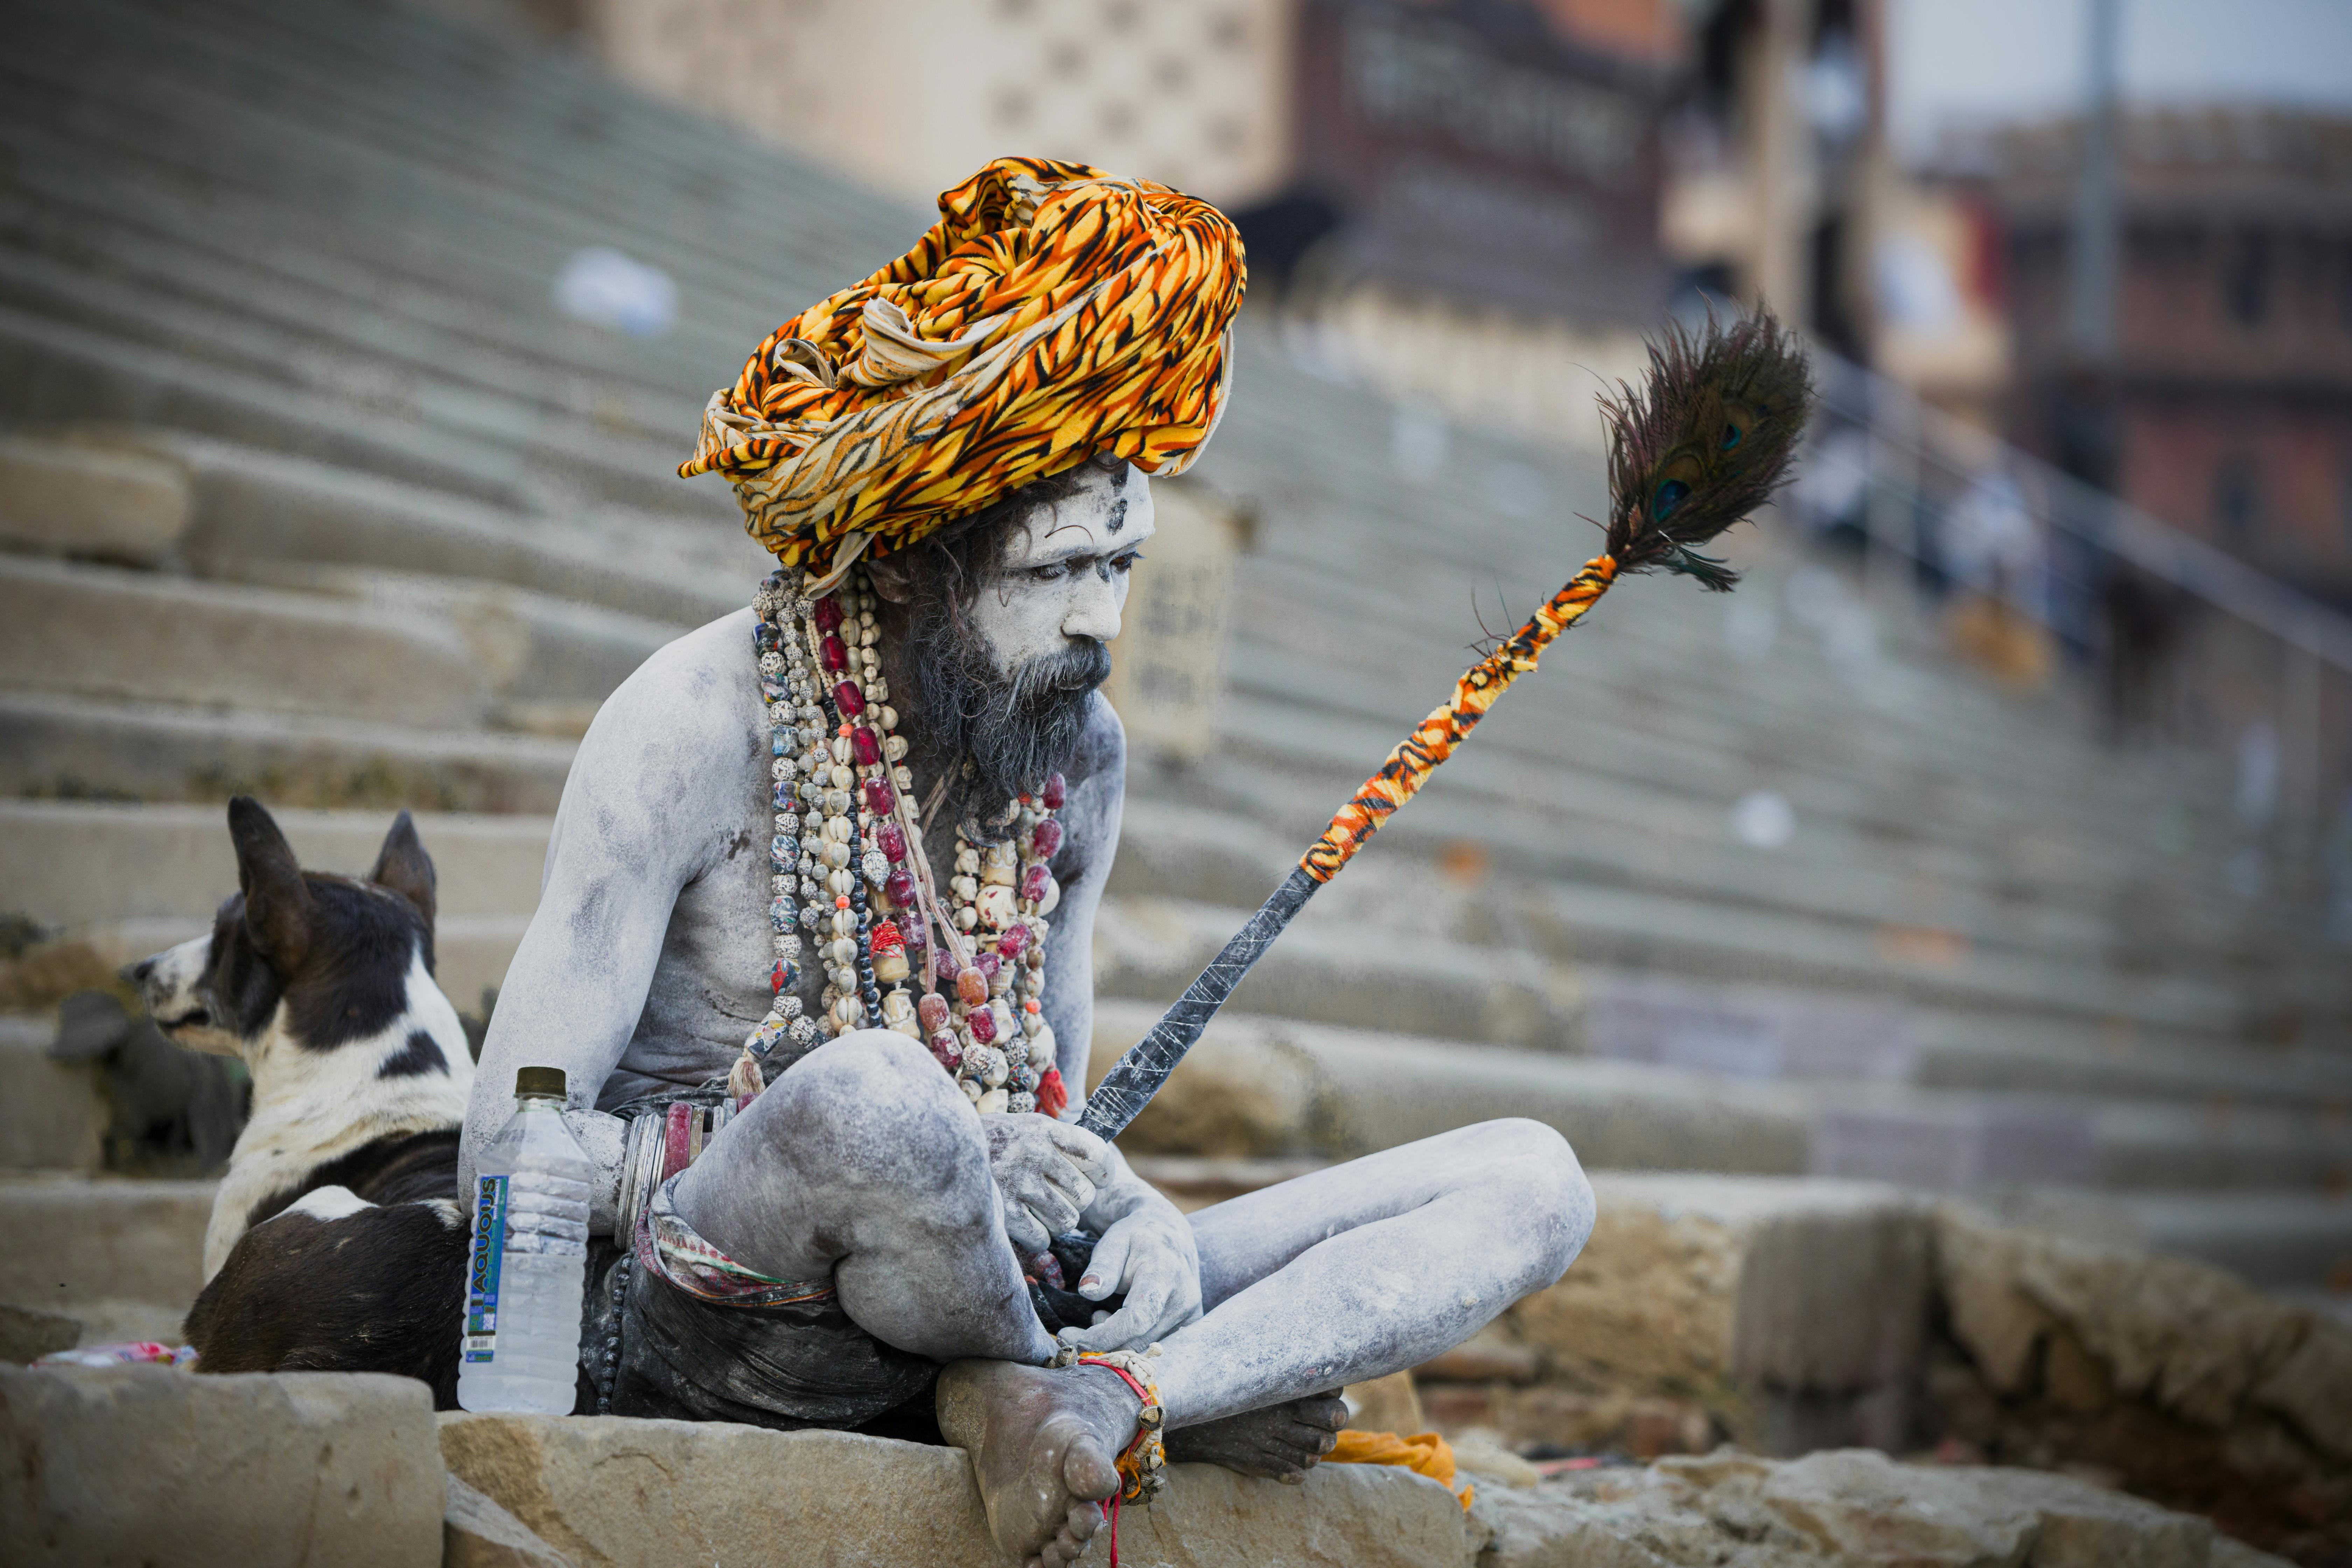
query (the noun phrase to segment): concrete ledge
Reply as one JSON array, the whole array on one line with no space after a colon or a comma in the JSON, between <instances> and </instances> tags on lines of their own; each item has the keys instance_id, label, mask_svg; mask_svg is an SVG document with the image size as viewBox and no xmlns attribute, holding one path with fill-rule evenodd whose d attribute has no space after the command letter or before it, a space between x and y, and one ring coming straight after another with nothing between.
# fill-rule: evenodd
<instances>
[{"instance_id":1,"label":"concrete ledge","mask_svg":"<svg viewBox=\"0 0 2352 1568\"><path fill-rule=\"evenodd\" d=\"M204 1377L156 1366L87 1370L0 1370L0 1556L17 1568L117 1563L155 1568L226 1564L246 1568L431 1568L442 1560L445 1488L426 1386L406 1378L315 1373Z\"/></svg>"},{"instance_id":2,"label":"concrete ledge","mask_svg":"<svg viewBox=\"0 0 2352 1568\"><path fill-rule=\"evenodd\" d=\"M977 1568L1010 1562L993 1548L964 1452L835 1432L778 1433L734 1424L457 1414L440 1416L441 1452L451 1474L495 1500L555 1550L578 1563L650 1568L693 1563L772 1563L835 1568ZM1298 1488L1247 1479L1212 1466L1175 1466L1170 1491L1152 1508L1121 1512L1120 1559L1139 1568L1470 1568L1475 1550L1458 1501L1438 1484L1382 1466L1324 1466Z\"/></svg>"},{"instance_id":3,"label":"concrete ledge","mask_svg":"<svg viewBox=\"0 0 2352 1568\"><path fill-rule=\"evenodd\" d=\"M97 1068L89 1065L55 1062L46 1054L56 1026L47 1015L0 1016L0 1168L94 1172L100 1167L110 1112Z\"/></svg>"},{"instance_id":4,"label":"concrete ledge","mask_svg":"<svg viewBox=\"0 0 2352 1568\"><path fill-rule=\"evenodd\" d=\"M234 852L220 805L130 806L95 804L0 801L0 881L8 908L52 926L69 927L100 921L172 918L209 923L220 901L237 888ZM535 909L551 824L545 817L420 815L416 827L439 872L438 904L443 916L526 915ZM392 811L331 812L272 811L306 868L357 875L373 865L392 819Z\"/></svg>"},{"instance_id":5,"label":"concrete ledge","mask_svg":"<svg viewBox=\"0 0 2352 1568\"><path fill-rule=\"evenodd\" d=\"M199 1181L100 1181L27 1179L0 1183L0 1301L65 1313L82 1304L125 1300L150 1303L184 1313L203 1286L202 1245L216 1184Z\"/></svg>"},{"instance_id":6,"label":"concrete ledge","mask_svg":"<svg viewBox=\"0 0 2352 1568\"><path fill-rule=\"evenodd\" d=\"M1121 1143L1141 1152L1264 1157L1308 1154L1348 1158L1497 1117L1526 1117L1543 1121L1566 1135L1590 1167L1636 1167L1665 1159L1699 1168L1789 1176L1806 1171L1809 1147L1809 1100L1802 1087L1707 1078L1676 1069L1381 1034L1230 1012L1221 1016ZM1160 1009L1145 1003L1097 999L1092 1068L1102 1073L1158 1019Z\"/></svg>"},{"instance_id":7,"label":"concrete ledge","mask_svg":"<svg viewBox=\"0 0 2352 1568\"><path fill-rule=\"evenodd\" d=\"M2057 1475L2004 1468L1901 1465L1873 1452L1830 1451L1782 1465L1725 1450L1701 1458L1664 1461L1647 1469L1601 1471L1534 1488L1482 1487L1472 1510L1474 1526L1487 1537L1479 1568L1712 1568L1727 1563L1755 1568L1971 1568L1997 1563L2047 1568L2284 1568L2284 1563L2218 1534L2210 1521Z\"/></svg>"},{"instance_id":8,"label":"concrete ledge","mask_svg":"<svg viewBox=\"0 0 2352 1568\"><path fill-rule=\"evenodd\" d=\"M0 795L58 798L131 798L147 802L217 801L240 792L277 804L312 808L551 814L559 802L575 743L545 736L415 729L327 717L215 710L15 691L0 693Z\"/></svg>"},{"instance_id":9,"label":"concrete ledge","mask_svg":"<svg viewBox=\"0 0 2352 1568\"><path fill-rule=\"evenodd\" d=\"M22 437L0 437L0 539L16 548L137 563L152 563L170 556L180 544L192 517L190 489L182 465L153 457Z\"/></svg>"},{"instance_id":10,"label":"concrete ledge","mask_svg":"<svg viewBox=\"0 0 2352 1568\"><path fill-rule=\"evenodd\" d=\"M89 696L361 716L398 723L457 727L477 719L486 700L473 653L449 628L430 620L295 594L16 557L0 559L0 672L11 685Z\"/></svg>"}]
</instances>

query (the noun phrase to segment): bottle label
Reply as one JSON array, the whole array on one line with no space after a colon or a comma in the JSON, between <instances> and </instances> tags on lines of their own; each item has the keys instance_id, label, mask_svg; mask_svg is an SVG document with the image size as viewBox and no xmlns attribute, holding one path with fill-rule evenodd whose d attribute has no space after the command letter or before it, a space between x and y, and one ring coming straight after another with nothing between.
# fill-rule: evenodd
<instances>
[{"instance_id":1,"label":"bottle label","mask_svg":"<svg viewBox=\"0 0 2352 1568\"><path fill-rule=\"evenodd\" d=\"M478 1177L473 1228L473 1245L468 1265L463 1362L486 1364L495 1359L500 1266L507 1219L509 1178L503 1174Z\"/></svg>"}]
</instances>

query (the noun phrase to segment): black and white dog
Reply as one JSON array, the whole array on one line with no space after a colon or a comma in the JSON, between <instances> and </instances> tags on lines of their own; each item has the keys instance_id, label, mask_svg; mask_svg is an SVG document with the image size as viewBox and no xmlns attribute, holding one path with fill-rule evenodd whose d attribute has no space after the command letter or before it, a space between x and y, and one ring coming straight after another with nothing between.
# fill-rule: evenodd
<instances>
[{"instance_id":1,"label":"black and white dog","mask_svg":"<svg viewBox=\"0 0 2352 1568\"><path fill-rule=\"evenodd\" d=\"M252 1079L252 1109L214 1204L204 1247L207 1282L184 1324L204 1372L320 1370L396 1372L431 1384L438 1408L454 1408L467 1224L456 1200L457 1145L474 1073L459 1016L434 979L435 870L406 811L397 816L366 879L302 870L278 826L257 801L240 795L227 808L241 889L220 906L212 932L151 957L131 968L154 1021L179 1046L242 1058Z\"/></svg>"}]
</instances>

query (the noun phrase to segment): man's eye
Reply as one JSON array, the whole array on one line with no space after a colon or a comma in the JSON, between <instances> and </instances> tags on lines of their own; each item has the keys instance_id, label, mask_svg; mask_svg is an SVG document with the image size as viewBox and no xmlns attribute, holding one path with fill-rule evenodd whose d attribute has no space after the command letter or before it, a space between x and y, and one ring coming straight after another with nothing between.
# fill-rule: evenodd
<instances>
[{"instance_id":1,"label":"man's eye","mask_svg":"<svg viewBox=\"0 0 2352 1568\"><path fill-rule=\"evenodd\" d=\"M1065 575L1066 567L1059 563L1033 568L1030 574L1034 580L1041 582L1049 582L1056 580Z\"/></svg>"},{"instance_id":2,"label":"man's eye","mask_svg":"<svg viewBox=\"0 0 2352 1568\"><path fill-rule=\"evenodd\" d=\"M1130 571L1136 563L1146 558L1141 552L1136 551L1124 553L1114 559L1112 564L1115 570L1123 573Z\"/></svg>"}]
</instances>

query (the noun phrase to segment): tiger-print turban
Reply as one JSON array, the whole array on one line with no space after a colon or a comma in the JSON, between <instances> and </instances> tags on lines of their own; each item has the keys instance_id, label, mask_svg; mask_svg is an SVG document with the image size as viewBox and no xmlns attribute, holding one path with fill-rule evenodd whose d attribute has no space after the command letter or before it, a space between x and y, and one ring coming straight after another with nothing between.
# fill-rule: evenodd
<instances>
[{"instance_id":1,"label":"tiger-print turban","mask_svg":"<svg viewBox=\"0 0 2352 1568\"><path fill-rule=\"evenodd\" d=\"M1244 289L1243 247L1232 224L1212 205L1151 182L1118 178L1086 165L1008 156L939 197L940 220L906 256L787 321L760 344L735 384L709 398L696 451L680 476L720 472L734 481L751 533L788 566L808 566L827 587L863 551L885 554L1095 452L1125 458L1151 475L1180 473L1202 450L1223 411L1231 370L1231 326Z\"/></svg>"}]
</instances>

